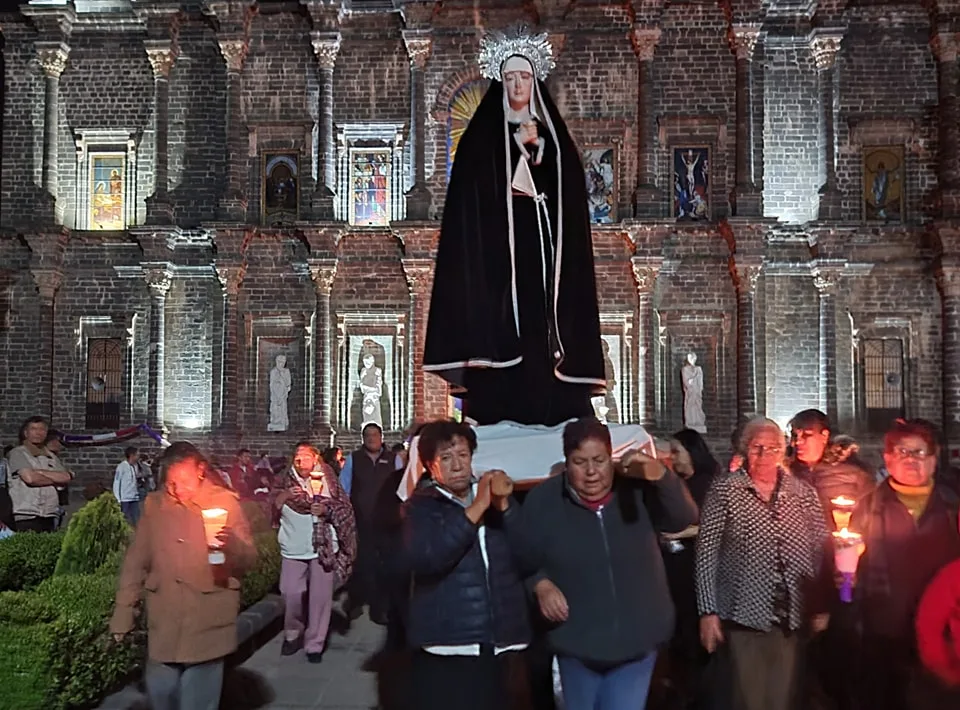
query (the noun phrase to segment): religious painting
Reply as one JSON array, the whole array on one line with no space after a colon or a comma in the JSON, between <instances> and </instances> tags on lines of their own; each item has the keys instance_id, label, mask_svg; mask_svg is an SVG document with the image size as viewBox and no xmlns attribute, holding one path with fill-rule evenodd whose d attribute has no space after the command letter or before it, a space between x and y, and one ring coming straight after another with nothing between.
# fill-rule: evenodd
<instances>
[{"instance_id":1,"label":"religious painting","mask_svg":"<svg viewBox=\"0 0 960 710\"><path fill-rule=\"evenodd\" d=\"M389 148L355 148L351 150L350 173L350 223L356 226L388 226L390 219L390 197L389 190L392 155Z\"/></svg>"},{"instance_id":2,"label":"religious painting","mask_svg":"<svg viewBox=\"0 0 960 710\"><path fill-rule=\"evenodd\" d=\"M348 354L348 388L350 399L349 417L351 430L360 431L367 423L375 423L385 431L393 430L392 409L395 367L394 358L394 337L385 335L370 335L366 336L350 336Z\"/></svg>"},{"instance_id":3,"label":"religious painting","mask_svg":"<svg viewBox=\"0 0 960 710\"><path fill-rule=\"evenodd\" d=\"M673 148L674 216L677 220L693 221L709 221L711 217L710 202L710 175L709 168L710 148L702 146Z\"/></svg>"},{"instance_id":4,"label":"religious painting","mask_svg":"<svg viewBox=\"0 0 960 710\"><path fill-rule=\"evenodd\" d=\"M597 418L603 423L612 424L623 423L622 414L621 382L622 374L622 344L620 335L610 334L603 334L601 338L604 360L604 367L606 382L606 392L602 395L594 396L591 401Z\"/></svg>"},{"instance_id":5,"label":"religious painting","mask_svg":"<svg viewBox=\"0 0 960 710\"><path fill-rule=\"evenodd\" d=\"M122 230L126 228L124 214L126 158L125 154L91 154L90 159L90 211L89 222L91 230Z\"/></svg>"},{"instance_id":6,"label":"religious painting","mask_svg":"<svg viewBox=\"0 0 960 710\"><path fill-rule=\"evenodd\" d=\"M863 212L865 221L888 222L899 222L903 221L904 205L904 191L905 171L904 150L903 146L863 147Z\"/></svg>"},{"instance_id":7,"label":"religious painting","mask_svg":"<svg viewBox=\"0 0 960 710\"><path fill-rule=\"evenodd\" d=\"M449 108L447 143L447 179L449 179L460 139L488 89L486 81L475 81L466 84L459 88L451 100Z\"/></svg>"},{"instance_id":8,"label":"religious painting","mask_svg":"<svg viewBox=\"0 0 960 710\"><path fill-rule=\"evenodd\" d=\"M616 212L617 198L615 190L616 162L615 147L588 147L582 150L582 160L585 172L588 203L591 223L598 224L610 223L616 221Z\"/></svg>"},{"instance_id":9,"label":"religious painting","mask_svg":"<svg viewBox=\"0 0 960 710\"><path fill-rule=\"evenodd\" d=\"M286 221L296 221L299 216L299 152L267 152L262 154L262 215L264 224L275 224Z\"/></svg>"}]
</instances>

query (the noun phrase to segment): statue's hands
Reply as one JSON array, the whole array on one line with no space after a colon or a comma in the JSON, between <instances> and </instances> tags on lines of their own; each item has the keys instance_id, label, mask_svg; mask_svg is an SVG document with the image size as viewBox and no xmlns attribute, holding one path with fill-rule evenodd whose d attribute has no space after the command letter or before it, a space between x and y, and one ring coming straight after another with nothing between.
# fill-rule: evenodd
<instances>
[{"instance_id":1,"label":"statue's hands","mask_svg":"<svg viewBox=\"0 0 960 710\"><path fill-rule=\"evenodd\" d=\"M523 145L536 145L539 141L539 137L536 121L527 121L529 122L522 123L517 131L517 135L519 142Z\"/></svg>"}]
</instances>

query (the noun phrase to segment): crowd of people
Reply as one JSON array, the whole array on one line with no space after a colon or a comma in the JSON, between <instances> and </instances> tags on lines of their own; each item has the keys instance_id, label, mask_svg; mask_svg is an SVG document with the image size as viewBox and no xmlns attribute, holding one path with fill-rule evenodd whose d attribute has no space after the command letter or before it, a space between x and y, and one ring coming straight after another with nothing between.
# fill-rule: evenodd
<instances>
[{"instance_id":1,"label":"crowd of people","mask_svg":"<svg viewBox=\"0 0 960 710\"><path fill-rule=\"evenodd\" d=\"M387 628L386 651L408 654L410 665L406 708L555 708L551 663L557 662L565 710L641 708L772 710L847 708L909 710L960 707L960 490L951 471L941 466L939 434L929 422L897 420L885 435L882 467L872 471L850 439L835 435L825 414L809 409L795 416L787 433L769 418L751 419L735 436L735 454L721 466L699 433L686 429L658 443L656 457L634 449L615 460L609 429L593 417L571 421L563 428L563 464L547 479L516 484L505 471L474 471L477 433L467 424L443 420L424 424L404 444L388 447L378 424L368 424L354 453L299 442L284 462L240 450L231 469L221 470L192 445L180 441L164 451L151 469L131 446L115 471L113 492L137 533L124 561L111 630L118 642L133 630L137 600L147 599L149 654L146 683L155 708L217 707L225 657L234 650L240 579L256 557L241 500L258 501L278 532L282 561L280 588L285 604L282 656L304 653L310 663L322 663L336 595L344 591L351 620L363 613ZM37 416L23 423L20 446L8 451L2 468L6 526L23 531L53 531L62 512L57 491L73 479L50 446L48 424ZM412 442L425 471L406 503L397 494ZM858 565L852 578L837 566L839 537L856 536ZM205 525L210 510L223 512L225 521L212 541Z\"/></svg>"}]
</instances>

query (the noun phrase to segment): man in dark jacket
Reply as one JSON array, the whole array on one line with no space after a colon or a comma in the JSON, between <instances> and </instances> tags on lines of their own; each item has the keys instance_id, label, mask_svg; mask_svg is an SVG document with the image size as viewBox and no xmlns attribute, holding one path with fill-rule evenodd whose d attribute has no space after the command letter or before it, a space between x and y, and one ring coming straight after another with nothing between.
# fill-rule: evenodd
<instances>
[{"instance_id":1,"label":"man in dark jacket","mask_svg":"<svg viewBox=\"0 0 960 710\"><path fill-rule=\"evenodd\" d=\"M517 523L517 505L509 505L509 492L500 487L509 480L502 472L487 472L478 479L473 476L472 457L477 445L475 433L469 426L451 421L428 423L421 431L417 452L433 481L417 490L405 505L401 558L412 579L407 639L414 652L411 669L412 707L423 710L506 710L510 705L509 670L530 640L526 595L507 536Z\"/></svg>"}]
</instances>

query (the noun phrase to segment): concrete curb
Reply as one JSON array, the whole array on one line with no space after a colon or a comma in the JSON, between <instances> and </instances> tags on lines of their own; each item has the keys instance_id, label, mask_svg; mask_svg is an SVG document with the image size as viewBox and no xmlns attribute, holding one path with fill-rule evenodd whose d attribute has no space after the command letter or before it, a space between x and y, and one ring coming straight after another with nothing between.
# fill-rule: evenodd
<instances>
[{"instance_id":1,"label":"concrete curb","mask_svg":"<svg viewBox=\"0 0 960 710\"><path fill-rule=\"evenodd\" d=\"M258 635L273 623L282 617L284 610L282 598L276 594L270 594L239 614L237 622L238 649L232 656L227 658L227 666L231 666L231 657L250 653L249 645L255 642ZM137 681L110 695L98 706L97 710L141 710L149 707L147 699L141 688L141 682Z\"/></svg>"}]
</instances>

